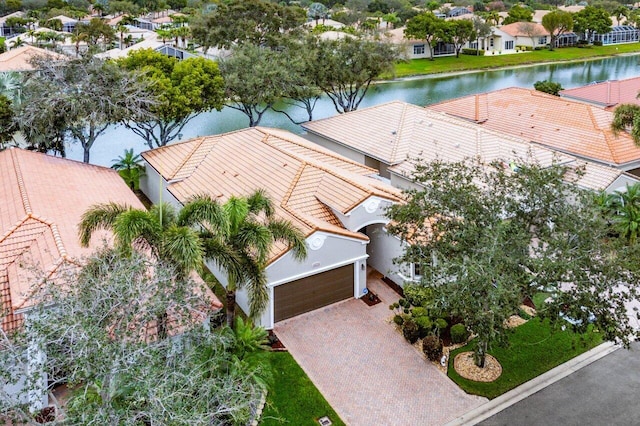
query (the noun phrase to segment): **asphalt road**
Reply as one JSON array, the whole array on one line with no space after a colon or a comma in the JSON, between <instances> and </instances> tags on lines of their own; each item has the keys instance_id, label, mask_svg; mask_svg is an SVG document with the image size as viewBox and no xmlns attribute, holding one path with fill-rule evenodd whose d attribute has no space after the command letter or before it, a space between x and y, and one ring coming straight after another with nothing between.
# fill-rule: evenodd
<instances>
[{"instance_id":1,"label":"asphalt road","mask_svg":"<svg viewBox=\"0 0 640 426\"><path fill-rule=\"evenodd\" d=\"M545 426L555 425L570 426L602 425L606 426L627 425L640 425L640 343L634 343L630 350L619 349L591 364L487 419L478 424L488 426L508 425Z\"/></svg>"}]
</instances>

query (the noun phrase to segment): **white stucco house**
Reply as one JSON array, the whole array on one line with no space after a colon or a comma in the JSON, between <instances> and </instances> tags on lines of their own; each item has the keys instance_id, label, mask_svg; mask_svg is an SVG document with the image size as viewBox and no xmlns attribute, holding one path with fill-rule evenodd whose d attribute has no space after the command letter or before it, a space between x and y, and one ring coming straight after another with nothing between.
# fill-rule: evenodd
<instances>
[{"instance_id":1,"label":"white stucco house","mask_svg":"<svg viewBox=\"0 0 640 426\"><path fill-rule=\"evenodd\" d=\"M179 208L195 195L204 193L224 203L231 195L244 196L263 188L274 203L276 216L289 221L306 235L308 257L300 262L294 260L287 246L274 246L266 268L269 296L269 305L257 322L270 330L276 322L344 299L361 297L366 286L366 264L385 249L379 246L387 239L377 233L389 221L385 216L386 207L400 201L399 191L379 179L377 170L337 154L286 131L258 127L212 136L202 137L144 152L146 175L141 181L141 189L152 202L168 201ZM227 282L226 275L211 261L206 265L224 286ZM238 304L245 312L249 312L247 294L241 289L236 294Z\"/></svg>"}]
</instances>

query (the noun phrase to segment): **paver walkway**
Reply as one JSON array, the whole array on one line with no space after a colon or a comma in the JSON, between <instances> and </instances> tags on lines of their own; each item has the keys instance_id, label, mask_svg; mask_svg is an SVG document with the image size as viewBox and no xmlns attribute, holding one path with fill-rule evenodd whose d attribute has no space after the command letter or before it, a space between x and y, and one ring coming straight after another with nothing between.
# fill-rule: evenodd
<instances>
[{"instance_id":1,"label":"paver walkway","mask_svg":"<svg viewBox=\"0 0 640 426\"><path fill-rule=\"evenodd\" d=\"M434 366L426 361L416 349L409 345L388 321L392 314L388 306L399 299L397 294L382 282L376 279L370 279L367 286L378 295L383 302L369 308L363 301L354 299L338 303L276 324L275 332L320 391L345 422L353 426L385 425L390 426L427 425L442 425L487 401L483 398L466 394Z\"/></svg>"}]
</instances>

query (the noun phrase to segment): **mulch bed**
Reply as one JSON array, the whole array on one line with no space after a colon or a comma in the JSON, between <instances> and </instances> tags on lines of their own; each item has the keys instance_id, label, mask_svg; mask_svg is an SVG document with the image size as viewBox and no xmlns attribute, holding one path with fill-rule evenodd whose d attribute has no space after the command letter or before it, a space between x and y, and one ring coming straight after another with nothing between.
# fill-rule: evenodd
<instances>
[{"instance_id":1,"label":"mulch bed","mask_svg":"<svg viewBox=\"0 0 640 426\"><path fill-rule=\"evenodd\" d=\"M370 291L359 299L369 306L373 306L381 302L381 300L376 294L369 290Z\"/></svg>"},{"instance_id":2,"label":"mulch bed","mask_svg":"<svg viewBox=\"0 0 640 426\"><path fill-rule=\"evenodd\" d=\"M271 350L274 351L287 351L287 349L277 336L274 334L273 330L269 330L269 334L268 338L270 343Z\"/></svg>"},{"instance_id":3,"label":"mulch bed","mask_svg":"<svg viewBox=\"0 0 640 426\"><path fill-rule=\"evenodd\" d=\"M502 367L496 358L488 354L486 355L484 368L480 368L476 366L473 357L473 352L464 352L457 355L454 359L454 368L459 375L466 379L479 382L491 382L496 380L502 373Z\"/></svg>"}]
</instances>

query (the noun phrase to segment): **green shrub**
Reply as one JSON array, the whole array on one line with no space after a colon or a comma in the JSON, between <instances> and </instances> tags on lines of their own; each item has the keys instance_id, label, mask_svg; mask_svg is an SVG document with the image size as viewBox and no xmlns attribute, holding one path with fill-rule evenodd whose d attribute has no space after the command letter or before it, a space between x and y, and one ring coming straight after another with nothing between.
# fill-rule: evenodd
<instances>
[{"instance_id":1,"label":"green shrub","mask_svg":"<svg viewBox=\"0 0 640 426\"><path fill-rule=\"evenodd\" d=\"M534 83L535 90L550 94L555 96L559 96L559 91L563 90L562 84L546 80L541 80L543 81L538 81Z\"/></svg>"},{"instance_id":2,"label":"green shrub","mask_svg":"<svg viewBox=\"0 0 640 426\"><path fill-rule=\"evenodd\" d=\"M396 325L400 326L404 323L404 319L401 315L397 314L393 317L393 321Z\"/></svg>"},{"instance_id":3,"label":"green shrub","mask_svg":"<svg viewBox=\"0 0 640 426\"><path fill-rule=\"evenodd\" d=\"M440 318L436 319L434 324L435 328L439 334L440 331L446 329L448 325L448 322L443 318Z\"/></svg>"},{"instance_id":4,"label":"green shrub","mask_svg":"<svg viewBox=\"0 0 640 426\"><path fill-rule=\"evenodd\" d=\"M434 300L433 295L433 290L430 288L422 286L409 284L404 287L404 293L406 300L410 305L416 306L428 306L432 304Z\"/></svg>"},{"instance_id":5,"label":"green shrub","mask_svg":"<svg viewBox=\"0 0 640 426\"><path fill-rule=\"evenodd\" d=\"M481 49L478 50L469 48L463 48L460 53L465 55L478 56L483 56L485 55L485 51Z\"/></svg>"},{"instance_id":6,"label":"green shrub","mask_svg":"<svg viewBox=\"0 0 640 426\"><path fill-rule=\"evenodd\" d=\"M420 338L424 337L429 334L432 330L433 326L433 324L431 320L428 316L421 316L419 317L414 317L413 319L416 324L417 324L418 328L419 336Z\"/></svg>"},{"instance_id":7,"label":"green shrub","mask_svg":"<svg viewBox=\"0 0 640 426\"><path fill-rule=\"evenodd\" d=\"M525 51L532 51L533 49L533 47L532 46L522 45L516 45L516 50Z\"/></svg>"},{"instance_id":8,"label":"green shrub","mask_svg":"<svg viewBox=\"0 0 640 426\"><path fill-rule=\"evenodd\" d=\"M593 45L596 46L601 46L603 45L602 41L593 41Z\"/></svg>"},{"instance_id":9,"label":"green shrub","mask_svg":"<svg viewBox=\"0 0 640 426\"><path fill-rule=\"evenodd\" d=\"M406 299L402 298L397 302L401 307L406 308L410 307L410 305L408 301Z\"/></svg>"},{"instance_id":10,"label":"green shrub","mask_svg":"<svg viewBox=\"0 0 640 426\"><path fill-rule=\"evenodd\" d=\"M403 335L407 341L413 344L418 340L419 336L419 329L417 323L412 319L408 319L403 322L402 329Z\"/></svg>"},{"instance_id":11,"label":"green shrub","mask_svg":"<svg viewBox=\"0 0 640 426\"><path fill-rule=\"evenodd\" d=\"M423 352L429 360L434 361L440 360L442 353L443 346L440 338L434 335L430 335L425 337L422 341L422 346Z\"/></svg>"},{"instance_id":12,"label":"green shrub","mask_svg":"<svg viewBox=\"0 0 640 426\"><path fill-rule=\"evenodd\" d=\"M411 312L414 317L419 317L426 316L428 315L427 310L423 307L417 306L419 307L416 307L412 308Z\"/></svg>"},{"instance_id":13,"label":"green shrub","mask_svg":"<svg viewBox=\"0 0 640 426\"><path fill-rule=\"evenodd\" d=\"M464 324L459 323L452 326L450 330L451 338L452 343L456 344L466 342L469 336L469 334Z\"/></svg>"}]
</instances>

